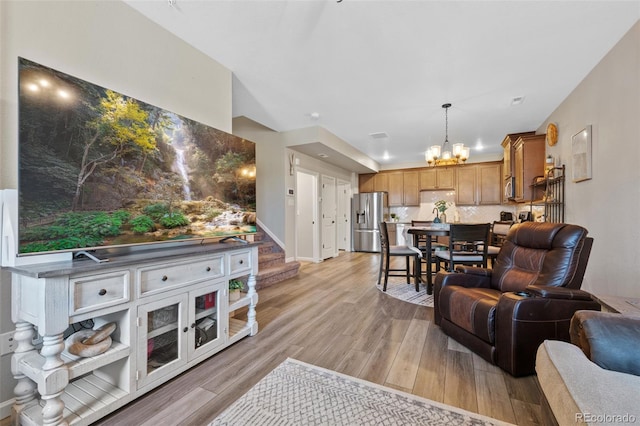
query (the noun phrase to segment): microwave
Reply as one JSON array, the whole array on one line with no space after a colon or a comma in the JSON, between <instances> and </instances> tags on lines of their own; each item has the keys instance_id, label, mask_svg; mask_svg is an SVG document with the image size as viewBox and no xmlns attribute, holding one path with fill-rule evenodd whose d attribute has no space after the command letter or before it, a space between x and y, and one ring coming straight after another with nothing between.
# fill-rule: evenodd
<instances>
[{"instance_id":1,"label":"microwave","mask_svg":"<svg viewBox=\"0 0 640 426\"><path fill-rule=\"evenodd\" d=\"M515 178L513 177L509 177L505 179L504 192L504 199L511 199L515 198Z\"/></svg>"}]
</instances>

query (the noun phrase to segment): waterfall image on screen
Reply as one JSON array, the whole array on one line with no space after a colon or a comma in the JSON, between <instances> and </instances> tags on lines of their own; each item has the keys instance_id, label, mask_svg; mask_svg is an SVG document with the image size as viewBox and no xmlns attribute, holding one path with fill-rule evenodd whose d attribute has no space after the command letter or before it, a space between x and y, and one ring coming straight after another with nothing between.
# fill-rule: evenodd
<instances>
[{"instance_id":1,"label":"waterfall image on screen","mask_svg":"<svg viewBox=\"0 0 640 426\"><path fill-rule=\"evenodd\" d=\"M124 95L27 60L19 58L19 252L23 254L86 249L255 233L255 147L254 143Z\"/></svg>"}]
</instances>

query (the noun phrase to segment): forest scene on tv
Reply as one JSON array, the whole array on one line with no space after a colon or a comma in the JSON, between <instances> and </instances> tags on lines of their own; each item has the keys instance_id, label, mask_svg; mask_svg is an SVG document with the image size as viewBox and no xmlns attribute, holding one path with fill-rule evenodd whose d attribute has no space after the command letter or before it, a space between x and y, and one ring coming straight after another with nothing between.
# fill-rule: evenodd
<instances>
[{"instance_id":1,"label":"forest scene on tv","mask_svg":"<svg viewBox=\"0 0 640 426\"><path fill-rule=\"evenodd\" d=\"M25 59L19 58L19 253L34 253L235 235L255 232L255 147L254 143Z\"/></svg>"}]
</instances>

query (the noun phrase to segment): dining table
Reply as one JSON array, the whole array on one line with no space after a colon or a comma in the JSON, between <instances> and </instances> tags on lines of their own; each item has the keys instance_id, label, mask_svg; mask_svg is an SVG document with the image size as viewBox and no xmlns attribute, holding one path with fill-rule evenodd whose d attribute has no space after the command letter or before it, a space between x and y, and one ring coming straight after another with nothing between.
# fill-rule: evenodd
<instances>
[{"instance_id":1,"label":"dining table","mask_svg":"<svg viewBox=\"0 0 640 426\"><path fill-rule=\"evenodd\" d=\"M426 241L426 248L425 253L427 253L428 258L425 257L426 263L426 274L425 281L427 288L427 294L432 294L433 290L432 267L431 257L432 249L432 237L437 236L449 236L449 224L445 223L434 223L428 226L414 226L405 228L405 237L407 241L407 245L412 245L418 249L418 241L420 236L427 236ZM419 262L416 262L414 272L416 279L421 280L421 266Z\"/></svg>"}]
</instances>

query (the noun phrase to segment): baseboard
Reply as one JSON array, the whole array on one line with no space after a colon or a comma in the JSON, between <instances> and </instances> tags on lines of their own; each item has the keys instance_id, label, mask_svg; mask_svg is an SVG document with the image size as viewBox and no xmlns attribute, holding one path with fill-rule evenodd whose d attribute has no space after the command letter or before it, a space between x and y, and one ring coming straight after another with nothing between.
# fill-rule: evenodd
<instances>
[{"instance_id":1,"label":"baseboard","mask_svg":"<svg viewBox=\"0 0 640 426\"><path fill-rule=\"evenodd\" d=\"M285 251L285 247L284 243L277 238L259 219L256 219L256 223L260 226L261 230L265 232L283 251Z\"/></svg>"},{"instance_id":2,"label":"baseboard","mask_svg":"<svg viewBox=\"0 0 640 426\"><path fill-rule=\"evenodd\" d=\"M0 419L3 419L10 416L11 414L11 409L15 401L13 398L7 401L0 402Z\"/></svg>"}]
</instances>

